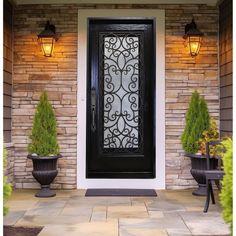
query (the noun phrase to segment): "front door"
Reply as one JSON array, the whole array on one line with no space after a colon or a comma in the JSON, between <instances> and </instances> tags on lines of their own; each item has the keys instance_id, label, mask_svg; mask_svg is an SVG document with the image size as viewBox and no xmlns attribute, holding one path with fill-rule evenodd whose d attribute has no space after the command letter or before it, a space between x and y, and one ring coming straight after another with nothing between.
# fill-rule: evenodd
<instances>
[{"instance_id":1,"label":"front door","mask_svg":"<svg viewBox=\"0 0 236 236\"><path fill-rule=\"evenodd\" d=\"M89 19L88 66L87 91L87 129L86 152L86 178L155 178L155 102L155 68L154 21L150 19Z\"/></svg>"}]
</instances>

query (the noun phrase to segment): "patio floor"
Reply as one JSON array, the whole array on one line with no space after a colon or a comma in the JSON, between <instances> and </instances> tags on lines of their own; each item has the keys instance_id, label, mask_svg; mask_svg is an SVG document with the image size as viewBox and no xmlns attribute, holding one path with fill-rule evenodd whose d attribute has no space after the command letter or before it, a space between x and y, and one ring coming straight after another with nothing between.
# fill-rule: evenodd
<instances>
[{"instance_id":1,"label":"patio floor","mask_svg":"<svg viewBox=\"0 0 236 236\"><path fill-rule=\"evenodd\" d=\"M38 226L45 226L38 236L56 236L60 235L75 236L157 236L191 236L209 235L214 236L229 235L228 227L224 222L221 216L222 209L220 207L218 201L216 205L210 205L208 213L202 212L205 201L205 197L197 197L192 195L190 190L173 190L157 191L158 197L84 197L85 190L63 190L57 191L57 196L53 198L42 199L34 197L35 190L15 190L7 204L10 208L10 212L4 219L4 225L21 226L29 227Z\"/></svg>"}]
</instances>

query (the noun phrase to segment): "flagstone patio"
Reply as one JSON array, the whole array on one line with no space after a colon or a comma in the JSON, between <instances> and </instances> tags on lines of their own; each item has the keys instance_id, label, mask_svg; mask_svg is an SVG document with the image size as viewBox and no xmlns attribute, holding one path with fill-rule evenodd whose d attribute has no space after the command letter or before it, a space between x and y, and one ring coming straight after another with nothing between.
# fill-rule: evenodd
<instances>
[{"instance_id":1,"label":"flagstone patio","mask_svg":"<svg viewBox=\"0 0 236 236\"><path fill-rule=\"evenodd\" d=\"M85 190L65 190L57 191L57 196L53 198L42 199L34 197L35 190L15 190L7 204L10 209L9 213L4 219L4 225L32 227L35 226L45 226L38 236L56 236L60 235L75 236L140 236L188 236L192 235L196 236L205 235L218 236L229 235L229 229L222 219L222 210L217 200L217 205L210 205L208 213L202 213L205 201L205 197L197 197L192 195L190 190L175 190L157 191L158 197L84 197Z\"/></svg>"}]
</instances>

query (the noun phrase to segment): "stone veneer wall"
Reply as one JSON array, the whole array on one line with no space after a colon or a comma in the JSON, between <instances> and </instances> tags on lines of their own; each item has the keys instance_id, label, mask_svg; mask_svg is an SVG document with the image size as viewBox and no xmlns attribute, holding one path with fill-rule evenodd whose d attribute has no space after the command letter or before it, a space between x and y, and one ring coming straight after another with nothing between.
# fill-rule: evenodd
<instances>
[{"instance_id":1,"label":"stone veneer wall","mask_svg":"<svg viewBox=\"0 0 236 236\"><path fill-rule=\"evenodd\" d=\"M14 18L14 50L13 107L12 140L15 146L15 180L17 188L25 188L38 187L31 174L32 166L31 161L26 159L27 153L28 136L31 129L34 110L39 98L40 92L45 89L49 92L49 97L55 109L58 123L58 136L62 154L64 158L59 161L59 174L54 183L53 187L67 189L76 188L76 166L80 164L76 162L77 156L77 146L76 142L77 136L77 20L78 8L135 8L166 9L166 15L166 80L166 184L167 188L188 188L194 186L195 182L189 174L190 164L189 159L184 157L180 142L180 138L185 122L184 117L192 91L196 88L206 99L211 113L218 121L219 111L219 92L217 48L218 22L218 11L215 6L199 5L134 5L129 4L115 5L90 5L62 4L58 5L20 5L16 7ZM183 36L185 25L190 22L193 16L199 28L205 35L200 54L196 58L192 58L184 46ZM43 28L47 19L55 24L59 38L54 51L54 56L46 59L41 52L37 40L37 35Z\"/></svg>"},{"instance_id":2,"label":"stone veneer wall","mask_svg":"<svg viewBox=\"0 0 236 236\"><path fill-rule=\"evenodd\" d=\"M77 120L77 41L77 9L73 6L66 6L34 5L32 6L19 6L15 8L14 23L14 62L13 95L13 110L12 139L15 146L15 180L17 188L29 188L38 186L31 174L32 168L31 160L26 159L27 153L27 145L30 141L28 137L30 133L32 125L32 121L36 105L38 102L40 93L44 90L48 90L49 99L54 107L57 119L59 143L63 157L59 162L59 173L54 184L54 188L76 188L76 178L77 138L76 134ZM53 57L44 57L38 44L37 39L37 35L43 30L47 20L50 20L56 26L56 30L59 35L59 39L56 44Z\"/></svg>"},{"instance_id":3,"label":"stone veneer wall","mask_svg":"<svg viewBox=\"0 0 236 236\"><path fill-rule=\"evenodd\" d=\"M7 177L7 181L12 184L13 187L15 187L14 170L14 163L15 159L14 156L15 158L14 145L13 147L12 143L7 143L5 144L7 151L7 165L6 169L4 173Z\"/></svg>"}]
</instances>

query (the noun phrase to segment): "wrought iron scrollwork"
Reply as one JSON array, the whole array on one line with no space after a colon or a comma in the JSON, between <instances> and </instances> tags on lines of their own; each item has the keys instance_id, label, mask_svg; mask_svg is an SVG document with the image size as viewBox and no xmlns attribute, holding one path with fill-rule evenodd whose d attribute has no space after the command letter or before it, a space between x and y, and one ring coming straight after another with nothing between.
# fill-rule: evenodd
<instances>
[{"instance_id":1,"label":"wrought iron scrollwork","mask_svg":"<svg viewBox=\"0 0 236 236\"><path fill-rule=\"evenodd\" d=\"M129 34L119 34L111 33L103 36L103 61L100 65L104 67L99 69L103 74L103 94L104 98L103 103L103 150L109 149L119 149L120 151L124 151L138 149L142 146L142 113L141 109L143 103L141 97L142 92L140 90L141 81L140 80L140 50L141 44L139 35Z\"/></svg>"}]
</instances>

